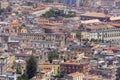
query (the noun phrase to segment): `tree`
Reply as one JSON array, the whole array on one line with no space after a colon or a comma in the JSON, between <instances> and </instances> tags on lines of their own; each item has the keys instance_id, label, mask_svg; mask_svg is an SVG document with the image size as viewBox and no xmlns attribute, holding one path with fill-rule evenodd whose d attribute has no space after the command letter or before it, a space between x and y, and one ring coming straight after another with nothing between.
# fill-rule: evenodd
<instances>
[{"instance_id":1,"label":"tree","mask_svg":"<svg viewBox=\"0 0 120 80\"><path fill-rule=\"evenodd\" d=\"M76 13L72 11L69 11L68 14L65 14L59 10L56 11L52 9L46 12L46 13L41 16L42 17L48 18L53 17L59 17L59 16L67 18L71 17L75 17L76 15Z\"/></svg>"},{"instance_id":2,"label":"tree","mask_svg":"<svg viewBox=\"0 0 120 80\"><path fill-rule=\"evenodd\" d=\"M53 60L54 59L58 59L59 57L59 55L54 52L50 52L48 55L48 59L51 64Z\"/></svg>"},{"instance_id":3,"label":"tree","mask_svg":"<svg viewBox=\"0 0 120 80\"><path fill-rule=\"evenodd\" d=\"M28 78L24 77L18 77L18 79L16 80L30 80Z\"/></svg>"},{"instance_id":4,"label":"tree","mask_svg":"<svg viewBox=\"0 0 120 80\"><path fill-rule=\"evenodd\" d=\"M32 54L27 62L26 69L26 74L28 78L29 79L30 79L36 75L37 71L37 62L34 56Z\"/></svg>"}]
</instances>

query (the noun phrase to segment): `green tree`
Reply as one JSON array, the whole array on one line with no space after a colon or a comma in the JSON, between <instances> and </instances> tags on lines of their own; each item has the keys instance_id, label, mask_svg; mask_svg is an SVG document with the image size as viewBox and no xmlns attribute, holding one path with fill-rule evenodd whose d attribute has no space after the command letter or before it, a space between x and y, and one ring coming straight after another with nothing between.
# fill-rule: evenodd
<instances>
[{"instance_id":1,"label":"green tree","mask_svg":"<svg viewBox=\"0 0 120 80\"><path fill-rule=\"evenodd\" d=\"M53 17L57 17L61 16L67 18L71 17L75 17L76 15L76 13L72 11L68 11L70 12L67 14L62 13L58 11L56 11L52 9L51 10L42 15L42 17L48 18Z\"/></svg>"},{"instance_id":2,"label":"green tree","mask_svg":"<svg viewBox=\"0 0 120 80\"><path fill-rule=\"evenodd\" d=\"M58 59L59 57L59 55L54 52L50 52L48 55L48 59L51 64L53 60L54 59Z\"/></svg>"},{"instance_id":3,"label":"green tree","mask_svg":"<svg viewBox=\"0 0 120 80\"><path fill-rule=\"evenodd\" d=\"M30 80L28 78L24 77L18 77L18 79L16 80Z\"/></svg>"},{"instance_id":4,"label":"green tree","mask_svg":"<svg viewBox=\"0 0 120 80\"><path fill-rule=\"evenodd\" d=\"M31 55L27 62L26 69L26 74L28 78L29 79L30 79L36 75L37 71L37 62L34 56L32 55Z\"/></svg>"}]
</instances>

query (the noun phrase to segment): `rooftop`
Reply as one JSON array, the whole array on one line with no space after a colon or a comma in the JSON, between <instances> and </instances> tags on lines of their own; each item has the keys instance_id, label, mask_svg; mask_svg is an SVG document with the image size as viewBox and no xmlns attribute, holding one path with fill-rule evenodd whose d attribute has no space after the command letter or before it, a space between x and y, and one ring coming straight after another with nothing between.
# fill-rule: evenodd
<instances>
[{"instance_id":1,"label":"rooftop","mask_svg":"<svg viewBox=\"0 0 120 80\"><path fill-rule=\"evenodd\" d=\"M107 24L93 24L91 25L87 25L86 28L91 29L97 29L108 28L112 28L114 26Z\"/></svg>"},{"instance_id":2,"label":"rooftop","mask_svg":"<svg viewBox=\"0 0 120 80\"><path fill-rule=\"evenodd\" d=\"M88 12L84 14L81 14L81 16L82 16L95 17L104 18L109 17L103 13L90 12L88 14Z\"/></svg>"},{"instance_id":3,"label":"rooftop","mask_svg":"<svg viewBox=\"0 0 120 80\"><path fill-rule=\"evenodd\" d=\"M73 73L67 74L67 76L74 77L79 76L83 76L85 74L82 73L77 72Z\"/></svg>"}]
</instances>

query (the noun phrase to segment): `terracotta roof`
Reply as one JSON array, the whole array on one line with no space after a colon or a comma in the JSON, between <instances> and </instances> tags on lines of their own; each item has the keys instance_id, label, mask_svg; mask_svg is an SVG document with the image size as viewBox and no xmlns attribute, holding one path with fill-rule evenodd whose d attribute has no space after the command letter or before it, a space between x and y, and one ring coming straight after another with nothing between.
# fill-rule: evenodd
<instances>
[{"instance_id":1,"label":"terracotta roof","mask_svg":"<svg viewBox=\"0 0 120 80\"><path fill-rule=\"evenodd\" d=\"M120 23L111 23L109 24L116 27L120 27Z\"/></svg>"},{"instance_id":2,"label":"terracotta roof","mask_svg":"<svg viewBox=\"0 0 120 80\"><path fill-rule=\"evenodd\" d=\"M11 25L20 25L20 23L18 22L12 22Z\"/></svg>"},{"instance_id":3,"label":"terracotta roof","mask_svg":"<svg viewBox=\"0 0 120 80\"><path fill-rule=\"evenodd\" d=\"M32 9L35 11L44 9L46 6L45 5L42 5L38 6L39 7Z\"/></svg>"},{"instance_id":4,"label":"terracotta roof","mask_svg":"<svg viewBox=\"0 0 120 80\"><path fill-rule=\"evenodd\" d=\"M101 76L93 75L88 75L84 78L93 79L101 79Z\"/></svg>"},{"instance_id":5,"label":"terracotta roof","mask_svg":"<svg viewBox=\"0 0 120 80\"><path fill-rule=\"evenodd\" d=\"M79 76L83 76L85 74L82 73L77 72L68 74L66 75L68 76L74 77Z\"/></svg>"},{"instance_id":6,"label":"terracotta roof","mask_svg":"<svg viewBox=\"0 0 120 80\"><path fill-rule=\"evenodd\" d=\"M11 68L9 68L8 67L7 72L14 72L15 70Z\"/></svg>"},{"instance_id":7,"label":"terracotta roof","mask_svg":"<svg viewBox=\"0 0 120 80\"><path fill-rule=\"evenodd\" d=\"M72 62L65 62L60 64L64 64L75 65L80 65L80 63Z\"/></svg>"}]
</instances>

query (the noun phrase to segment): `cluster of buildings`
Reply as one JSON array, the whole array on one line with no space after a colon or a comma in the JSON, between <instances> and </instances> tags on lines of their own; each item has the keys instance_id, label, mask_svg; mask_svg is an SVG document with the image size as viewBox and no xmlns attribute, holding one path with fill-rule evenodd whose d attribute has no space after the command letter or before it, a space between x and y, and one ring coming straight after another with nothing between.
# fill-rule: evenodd
<instances>
[{"instance_id":1,"label":"cluster of buildings","mask_svg":"<svg viewBox=\"0 0 120 80\"><path fill-rule=\"evenodd\" d=\"M50 0L50 3L46 3L45 1L39 0L0 0L0 80L17 80L17 76L18 77L26 72L26 59L27 61L32 54L37 59L38 67L37 75L30 80L119 80L120 78L120 21L120 0L53 0L55 1ZM51 10L55 10L58 14L68 14L73 12L77 15L74 17L70 17L66 18L61 16L46 18L42 16L42 15ZM50 64L48 57L51 52L59 56L58 59L53 59Z\"/></svg>"}]
</instances>

